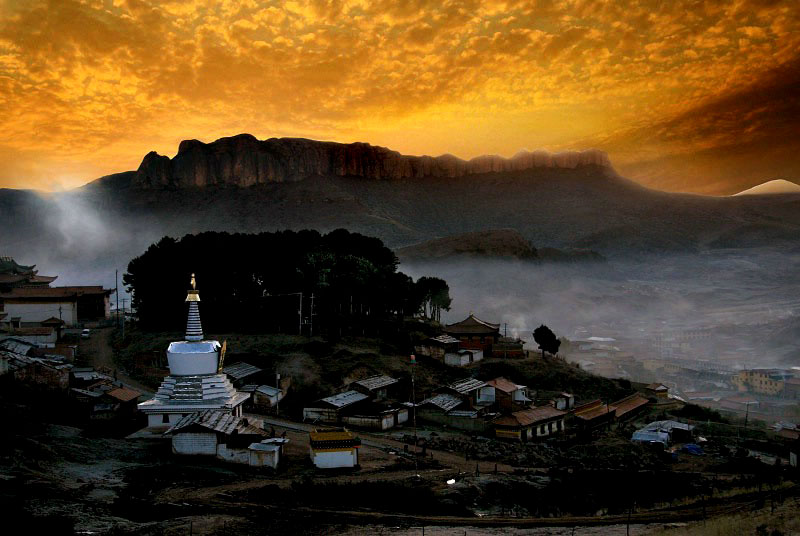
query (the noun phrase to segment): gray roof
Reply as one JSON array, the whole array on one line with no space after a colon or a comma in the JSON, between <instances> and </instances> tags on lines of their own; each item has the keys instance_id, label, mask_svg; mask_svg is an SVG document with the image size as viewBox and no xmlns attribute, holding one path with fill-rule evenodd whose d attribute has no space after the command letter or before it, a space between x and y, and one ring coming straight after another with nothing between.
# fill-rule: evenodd
<instances>
[{"instance_id":1,"label":"gray roof","mask_svg":"<svg viewBox=\"0 0 800 536\"><path fill-rule=\"evenodd\" d=\"M383 375L377 375L353 382L354 383L371 391L383 388L384 387L398 383L399 380Z\"/></svg>"},{"instance_id":2,"label":"gray roof","mask_svg":"<svg viewBox=\"0 0 800 536\"><path fill-rule=\"evenodd\" d=\"M242 379L248 376L261 372L262 369L244 362L239 362L223 368L222 372L236 380Z\"/></svg>"},{"instance_id":3,"label":"gray roof","mask_svg":"<svg viewBox=\"0 0 800 536\"><path fill-rule=\"evenodd\" d=\"M340 408L345 407L368 398L368 395L352 390L321 399L320 401L335 407Z\"/></svg>"},{"instance_id":4,"label":"gray roof","mask_svg":"<svg viewBox=\"0 0 800 536\"><path fill-rule=\"evenodd\" d=\"M428 340L443 344L450 344L459 343L459 339L458 339L446 334L431 338Z\"/></svg>"},{"instance_id":5,"label":"gray roof","mask_svg":"<svg viewBox=\"0 0 800 536\"><path fill-rule=\"evenodd\" d=\"M639 430L644 431L651 431L649 432L661 431L670 433L674 429L678 429L686 431L690 431L694 429L695 426L672 420L663 420L661 421L655 421L648 424Z\"/></svg>"},{"instance_id":6,"label":"gray roof","mask_svg":"<svg viewBox=\"0 0 800 536\"><path fill-rule=\"evenodd\" d=\"M13 338L8 338L0 342L0 348L14 353L22 355L26 355L33 348L36 346L34 345L22 340Z\"/></svg>"},{"instance_id":7,"label":"gray roof","mask_svg":"<svg viewBox=\"0 0 800 536\"><path fill-rule=\"evenodd\" d=\"M659 442L665 445L668 443L669 436L666 432L650 431L646 431L640 430L633 433L632 438L633 441L651 442Z\"/></svg>"},{"instance_id":8,"label":"gray roof","mask_svg":"<svg viewBox=\"0 0 800 536\"><path fill-rule=\"evenodd\" d=\"M419 405L431 404L445 411L449 411L461 404L462 400L454 395L446 394L441 394L422 401Z\"/></svg>"},{"instance_id":9,"label":"gray roof","mask_svg":"<svg viewBox=\"0 0 800 536\"><path fill-rule=\"evenodd\" d=\"M476 379L470 378L460 380L449 385L448 387L462 394L465 394L487 385L487 383L483 381Z\"/></svg>"},{"instance_id":10,"label":"gray roof","mask_svg":"<svg viewBox=\"0 0 800 536\"><path fill-rule=\"evenodd\" d=\"M169 429L165 434L172 434L190 426L197 425L212 431L230 435L235 431L239 433L246 432L254 433L260 431L254 427L248 426L241 418L233 416L230 412L218 410L204 410L204 411L192 413L184 417Z\"/></svg>"},{"instance_id":11,"label":"gray roof","mask_svg":"<svg viewBox=\"0 0 800 536\"><path fill-rule=\"evenodd\" d=\"M282 391L279 388L267 385L260 385L255 390L260 393L264 394L268 396L277 396Z\"/></svg>"}]
</instances>

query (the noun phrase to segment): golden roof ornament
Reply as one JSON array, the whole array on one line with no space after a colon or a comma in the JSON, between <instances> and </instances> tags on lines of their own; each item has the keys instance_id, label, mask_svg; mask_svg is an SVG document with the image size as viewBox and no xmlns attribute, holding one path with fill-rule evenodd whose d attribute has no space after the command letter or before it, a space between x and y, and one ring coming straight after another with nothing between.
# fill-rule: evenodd
<instances>
[{"instance_id":1,"label":"golden roof ornament","mask_svg":"<svg viewBox=\"0 0 800 536\"><path fill-rule=\"evenodd\" d=\"M190 284L191 282L192 289L188 291L187 295L186 302L200 302L199 292L196 288L196 282L195 275L193 272L191 275L191 279Z\"/></svg>"}]
</instances>

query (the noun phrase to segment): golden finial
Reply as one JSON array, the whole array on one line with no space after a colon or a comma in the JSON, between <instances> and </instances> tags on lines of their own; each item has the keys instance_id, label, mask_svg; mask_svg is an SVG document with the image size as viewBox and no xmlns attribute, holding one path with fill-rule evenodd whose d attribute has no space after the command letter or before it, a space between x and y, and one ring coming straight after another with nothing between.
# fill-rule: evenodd
<instances>
[{"instance_id":1,"label":"golden finial","mask_svg":"<svg viewBox=\"0 0 800 536\"><path fill-rule=\"evenodd\" d=\"M200 301L199 292L196 288L196 282L195 275L196 274L192 273L190 282L191 282L192 289L188 291L186 300L184 301L191 302L193 301L198 302Z\"/></svg>"}]
</instances>

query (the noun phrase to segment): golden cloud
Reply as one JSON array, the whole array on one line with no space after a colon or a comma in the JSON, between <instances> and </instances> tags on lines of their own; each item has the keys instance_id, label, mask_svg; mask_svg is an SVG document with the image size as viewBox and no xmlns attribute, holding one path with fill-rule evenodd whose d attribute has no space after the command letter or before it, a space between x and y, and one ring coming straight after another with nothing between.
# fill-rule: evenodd
<instances>
[{"instance_id":1,"label":"golden cloud","mask_svg":"<svg viewBox=\"0 0 800 536\"><path fill-rule=\"evenodd\" d=\"M633 163L727 145L742 127L719 110L705 123L686 121L687 113L711 105L739 110L736 96L787 69L800 45L800 16L792 1L674 2L573 0L523 2L343 0L250 1L112 1L43 0L21 3L0 0L0 97L3 159L0 163L0 186L49 188L76 185L106 173L135 168L148 150L171 154L182 138L210 139L247 131L261 138L284 135L377 143L408 153L454 153L466 158L485 153L513 154L522 147L557 149L607 141L612 160L637 173ZM750 117L760 132L769 130L780 117L754 108ZM636 142L623 147L624 133L638 132Z\"/></svg>"}]
</instances>

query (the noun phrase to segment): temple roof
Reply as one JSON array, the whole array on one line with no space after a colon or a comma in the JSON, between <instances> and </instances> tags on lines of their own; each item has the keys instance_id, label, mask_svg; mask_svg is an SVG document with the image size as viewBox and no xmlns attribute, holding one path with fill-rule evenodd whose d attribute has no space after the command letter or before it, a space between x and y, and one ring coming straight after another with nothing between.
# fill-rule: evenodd
<instances>
[{"instance_id":1,"label":"temple roof","mask_svg":"<svg viewBox=\"0 0 800 536\"><path fill-rule=\"evenodd\" d=\"M0 274L13 274L34 275L36 274L35 265L28 266L20 265L12 258L8 256L0 256Z\"/></svg>"},{"instance_id":2,"label":"temple roof","mask_svg":"<svg viewBox=\"0 0 800 536\"><path fill-rule=\"evenodd\" d=\"M499 324L490 323L477 318L471 313L465 320L452 324L446 326L445 331L446 333L467 334L484 334L499 333Z\"/></svg>"}]
</instances>

